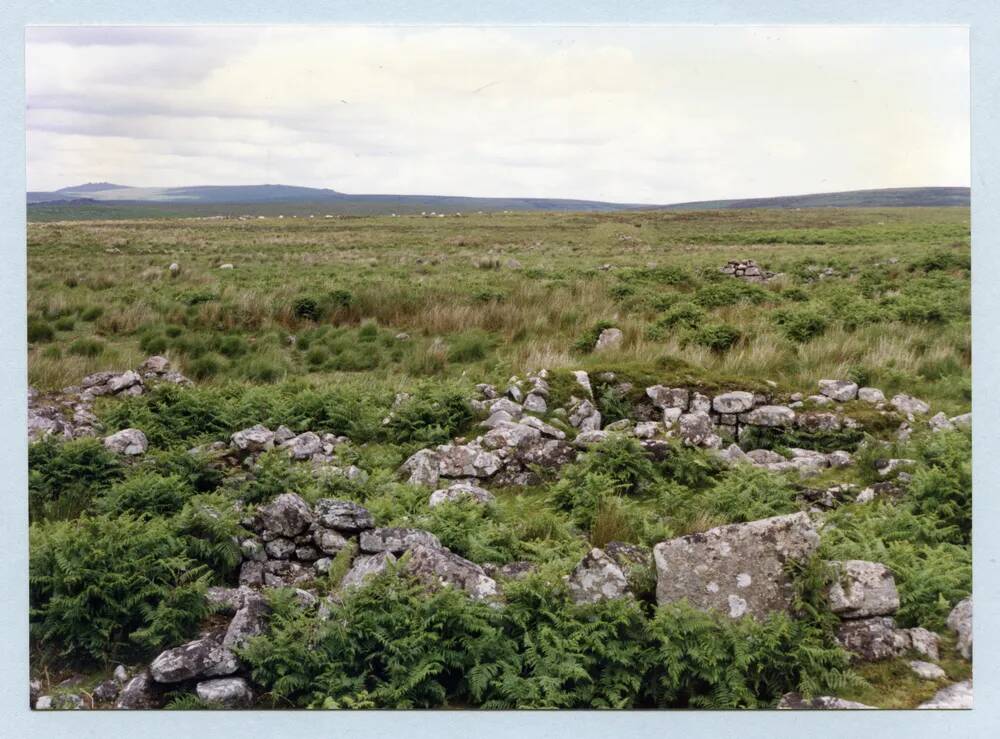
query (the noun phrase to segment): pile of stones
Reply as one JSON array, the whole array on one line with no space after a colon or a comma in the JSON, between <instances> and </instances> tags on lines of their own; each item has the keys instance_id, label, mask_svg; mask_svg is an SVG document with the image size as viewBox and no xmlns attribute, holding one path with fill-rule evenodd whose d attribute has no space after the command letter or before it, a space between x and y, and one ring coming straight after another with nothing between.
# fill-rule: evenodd
<instances>
[{"instance_id":1,"label":"pile of stones","mask_svg":"<svg viewBox=\"0 0 1000 739\"><path fill-rule=\"evenodd\" d=\"M764 282L774 278L780 276L780 273L772 272L759 267L755 261L751 259L745 259L741 260L729 260L726 265L720 268L719 272L750 282Z\"/></svg>"},{"instance_id":2,"label":"pile of stones","mask_svg":"<svg viewBox=\"0 0 1000 739\"><path fill-rule=\"evenodd\" d=\"M150 387L158 383L190 385L190 380L180 373L171 369L168 360L161 356L151 356L136 369L123 372L98 372L84 377L79 386L66 387L61 392L42 394L29 386L27 430L29 440L35 441L45 436L52 435L68 439L97 435L99 427L98 419L93 413L93 403L97 397L108 396L126 397L143 394Z\"/></svg>"}]
</instances>

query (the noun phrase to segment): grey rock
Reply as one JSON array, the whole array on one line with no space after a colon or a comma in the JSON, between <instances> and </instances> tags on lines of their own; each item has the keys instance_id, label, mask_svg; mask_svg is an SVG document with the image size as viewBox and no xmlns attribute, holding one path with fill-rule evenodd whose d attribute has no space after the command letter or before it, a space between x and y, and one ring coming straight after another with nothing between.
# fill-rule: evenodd
<instances>
[{"instance_id":1,"label":"grey rock","mask_svg":"<svg viewBox=\"0 0 1000 739\"><path fill-rule=\"evenodd\" d=\"M505 448L512 449L522 449L530 446L539 441L542 433L537 429L525 424L508 422L502 422L486 433L481 441L482 448L493 451Z\"/></svg>"},{"instance_id":2,"label":"grey rock","mask_svg":"<svg viewBox=\"0 0 1000 739\"><path fill-rule=\"evenodd\" d=\"M819 381L820 394L839 402L845 402L853 400L858 396L858 385L853 382L845 380L831 380L825 379Z\"/></svg>"},{"instance_id":3,"label":"grey rock","mask_svg":"<svg viewBox=\"0 0 1000 739\"><path fill-rule=\"evenodd\" d=\"M743 463L752 463L751 458L736 444L731 444L724 449L717 450L716 454L727 465L732 466Z\"/></svg>"},{"instance_id":4,"label":"grey rock","mask_svg":"<svg viewBox=\"0 0 1000 739\"><path fill-rule=\"evenodd\" d=\"M245 596L243 604L236 612L229 624L221 644L228 649L243 647L248 640L263 633L266 629L270 609L263 597L257 593L250 593Z\"/></svg>"},{"instance_id":5,"label":"grey rock","mask_svg":"<svg viewBox=\"0 0 1000 739\"><path fill-rule=\"evenodd\" d=\"M911 649L930 659L935 661L939 659L939 639L938 635L922 627L915 627L905 630L908 638Z\"/></svg>"},{"instance_id":6,"label":"grey rock","mask_svg":"<svg viewBox=\"0 0 1000 739\"><path fill-rule=\"evenodd\" d=\"M833 413L812 411L799 414L796 421L798 427L810 432L835 431L841 429L841 422L839 417Z\"/></svg>"},{"instance_id":7,"label":"grey rock","mask_svg":"<svg viewBox=\"0 0 1000 739\"><path fill-rule=\"evenodd\" d=\"M289 537L294 537L306 530L314 520L309 506L299 495L292 493L285 493L278 496L260 509L260 518L265 528L278 536Z\"/></svg>"},{"instance_id":8,"label":"grey rock","mask_svg":"<svg viewBox=\"0 0 1000 739\"><path fill-rule=\"evenodd\" d=\"M929 412L930 408L929 404L922 400L906 394L898 394L891 399L891 405L899 412L908 416L925 414Z\"/></svg>"},{"instance_id":9,"label":"grey rock","mask_svg":"<svg viewBox=\"0 0 1000 739\"><path fill-rule=\"evenodd\" d=\"M928 426L935 432L952 430L954 429L954 425L944 412L940 412L932 416L928 421Z\"/></svg>"},{"instance_id":10,"label":"grey rock","mask_svg":"<svg viewBox=\"0 0 1000 739\"><path fill-rule=\"evenodd\" d=\"M154 355L147 358L137 369L138 373L144 377L160 375L165 374L170 368L170 364L167 358L159 355Z\"/></svg>"},{"instance_id":11,"label":"grey rock","mask_svg":"<svg viewBox=\"0 0 1000 739\"><path fill-rule=\"evenodd\" d=\"M305 460L323 451L323 443L320 436L310 431L301 434L295 437L283 445L287 449L289 456L296 460Z\"/></svg>"},{"instance_id":12,"label":"grey rock","mask_svg":"<svg viewBox=\"0 0 1000 739\"><path fill-rule=\"evenodd\" d=\"M360 533L360 548L362 552L369 553L390 552L397 555L418 545L434 547L441 547L440 541L431 533L425 530L410 528L377 528Z\"/></svg>"},{"instance_id":13,"label":"grey rock","mask_svg":"<svg viewBox=\"0 0 1000 739\"><path fill-rule=\"evenodd\" d=\"M411 549L404 566L405 571L430 587L448 586L457 587L467 592L473 599L486 599L497 595L497 583L486 574L482 567L442 547L417 544Z\"/></svg>"},{"instance_id":14,"label":"grey rock","mask_svg":"<svg viewBox=\"0 0 1000 739\"><path fill-rule=\"evenodd\" d=\"M35 703L35 710L79 710L84 708L84 703L83 699L80 695L69 693L61 693L53 696L46 695L40 696Z\"/></svg>"},{"instance_id":15,"label":"grey rock","mask_svg":"<svg viewBox=\"0 0 1000 739\"><path fill-rule=\"evenodd\" d=\"M719 413L728 414L738 414L751 410L754 405L754 397L752 393L744 391L731 391L715 396L712 401L713 410Z\"/></svg>"},{"instance_id":16,"label":"grey rock","mask_svg":"<svg viewBox=\"0 0 1000 739\"><path fill-rule=\"evenodd\" d=\"M113 394L117 394L134 387L141 387L143 383L142 377L135 371L129 370L125 372L111 377L106 382L109 391Z\"/></svg>"},{"instance_id":17,"label":"grey rock","mask_svg":"<svg viewBox=\"0 0 1000 739\"><path fill-rule=\"evenodd\" d=\"M349 501L325 498L317 501L314 507L314 514L316 522L323 527L350 534L359 532L374 527L374 519L372 515L367 509L356 503Z\"/></svg>"},{"instance_id":18,"label":"grey rock","mask_svg":"<svg viewBox=\"0 0 1000 739\"><path fill-rule=\"evenodd\" d=\"M619 329L615 328L607 328L602 330L595 344L594 349L597 352L616 350L620 348L623 342L624 338L623 332Z\"/></svg>"},{"instance_id":19,"label":"grey rock","mask_svg":"<svg viewBox=\"0 0 1000 739\"><path fill-rule=\"evenodd\" d=\"M351 568L344 577L340 584L341 590L362 586L365 580L382 572L391 564L395 562L396 558L391 552L385 551L374 555L357 557L354 561Z\"/></svg>"},{"instance_id":20,"label":"grey rock","mask_svg":"<svg viewBox=\"0 0 1000 739\"><path fill-rule=\"evenodd\" d=\"M679 434L685 445L696 447L717 448L721 447L721 439L715 432L715 427L708 413L697 411L681 415L679 419Z\"/></svg>"},{"instance_id":21,"label":"grey rock","mask_svg":"<svg viewBox=\"0 0 1000 739\"><path fill-rule=\"evenodd\" d=\"M659 385L647 387L645 393L655 407L659 409L676 408L686 412L690 403L690 393L688 389L684 388L670 388Z\"/></svg>"},{"instance_id":22,"label":"grey rock","mask_svg":"<svg viewBox=\"0 0 1000 739\"><path fill-rule=\"evenodd\" d=\"M154 659L149 668L152 679L159 683L174 683L199 677L210 677L230 675L239 669L239 664L235 655L218 641L211 637L204 637L178 647L164 651Z\"/></svg>"},{"instance_id":23,"label":"grey rock","mask_svg":"<svg viewBox=\"0 0 1000 739\"><path fill-rule=\"evenodd\" d=\"M260 561L254 561L244 561L241 566L239 577L239 582L240 586L260 587L264 584L264 563Z\"/></svg>"},{"instance_id":24,"label":"grey rock","mask_svg":"<svg viewBox=\"0 0 1000 739\"><path fill-rule=\"evenodd\" d=\"M313 540L317 548L325 554L334 555L346 547L349 542L343 535L338 532L331 529L319 528L313 534Z\"/></svg>"},{"instance_id":25,"label":"grey rock","mask_svg":"<svg viewBox=\"0 0 1000 739\"><path fill-rule=\"evenodd\" d=\"M490 429L494 428L504 423L514 422L514 417L506 411L500 410L494 413L493 413L484 421L480 425L485 428Z\"/></svg>"},{"instance_id":26,"label":"grey rock","mask_svg":"<svg viewBox=\"0 0 1000 739\"><path fill-rule=\"evenodd\" d=\"M238 431L231 436L231 443L239 452L254 453L262 452L273 448L274 444L274 433L260 423L252 427Z\"/></svg>"},{"instance_id":27,"label":"grey rock","mask_svg":"<svg viewBox=\"0 0 1000 739\"><path fill-rule=\"evenodd\" d=\"M575 371L571 371L577 383L585 392L587 397L592 399L594 397L591 383L588 374L584 371L579 370Z\"/></svg>"},{"instance_id":28,"label":"grey rock","mask_svg":"<svg viewBox=\"0 0 1000 739\"><path fill-rule=\"evenodd\" d=\"M945 671L938 665L928 662L917 660L912 660L907 663L917 676L925 680L939 680L947 677Z\"/></svg>"},{"instance_id":29,"label":"grey rock","mask_svg":"<svg viewBox=\"0 0 1000 739\"><path fill-rule=\"evenodd\" d=\"M573 441L573 445L579 448L584 449L598 445L608 439L610 434L607 430L596 430L581 431Z\"/></svg>"},{"instance_id":30,"label":"grey rock","mask_svg":"<svg viewBox=\"0 0 1000 739\"><path fill-rule=\"evenodd\" d=\"M711 411L711 400L706 396L695 391L691 396L688 410L693 413L701 412L708 413Z\"/></svg>"},{"instance_id":31,"label":"grey rock","mask_svg":"<svg viewBox=\"0 0 1000 739\"><path fill-rule=\"evenodd\" d=\"M839 450L828 453L826 457L829 467L840 468L850 467L854 461L852 455L845 451Z\"/></svg>"},{"instance_id":32,"label":"grey rock","mask_svg":"<svg viewBox=\"0 0 1000 739\"><path fill-rule=\"evenodd\" d=\"M972 659L973 633L973 609L971 595L958 603L952 610L947 619L947 627L957 635L956 647L965 659Z\"/></svg>"},{"instance_id":33,"label":"grey rock","mask_svg":"<svg viewBox=\"0 0 1000 739\"><path fill-rule=\"evenodd\" d=\"M283 560L291 558L295 552L296 546L294 542L285 538L276 538L269 542L265 546L265 550L269 558Z\"/></svg>"},{"instance_id":34,"label":"grey rock","mask_svg":"<svg viewBox=\"0 0 1000 739\"><path fill-rule=\"evenodd\" d=\"M282 445L296 437L295 433L285 425L280 425L275 431L273 440L275 444Z\"/></svg>"},{"instance_id":35,"label":"grey rock","mask_svg":"<svg viewBox=\"0 0 1000 739\"><path fill-rule=\"evenodd\" d=\"M268 587L289 587L309 581L313 576L314 570L297 562L286 560L271 560L263 564L263 575L264 585Z\"/></svg>"},{"instance_id":36,"label":"grey rock","mask_svg":"<svg viewBox=\"0 0 1000 739\"><path fill-rule=\"evenodd\" d=\"M928 701L917 706L918 709L973 709L973 692L972 679L966 681L955 683L940 690Z\"/></svg>"},{"instance_id":37,"label":"grey rock","mask_svg":"<svg viewBox=\"0 0 1000 739\"><path fill-rule=\"evenodd\" d=\"M547 412L547 403L545 397L539 394L533 392L528 394L524 401L523 407L526 411L543 414Z\"/></svg>"},{"instance_id":38,"label":"grey rock","mask_svg":"<svg viewBox=\"0 0 1000 739\"><path fill-rule=\"evenodd\" d=\"M533 416L525 416L518 423L529 426L537 430L544 436L559 440L567 438L565 432L549 424L548 424Z\"/></svg>"},{"instance_id":39,"label":"grey rock","mask_svg":"<svg viewBox=\"0 0 1000 739\"><path fill-rule=\"evenodd\" d=\"M126 683L129 679L129 673L127 669L122 665L117 665L113 672L113 677L118 683L122 684Z\"/></svg>"},{"instance_id":40,"label":"grey rock","mask_svg":"<svg viewBox=\"0 0 1000 739\"><path fill-rule=\"evenodd\" d=\"M801 560L812 554L819 545L819 536L810 518L804 512L745 523L718 527L702 533L685 536L659 543L653 549L657 576L657 600L660 605L686 599L697 608L718 610L736 618L746 614L757 616L789 609L793 599L793 585L784 565L790 560Z\"/></svg>"},{"instance_id":41,"label":"grey rock","mask_svg":"<svg viewBox=\"0 0 1000 739\"><path fill-rule=\"evenodd\" d=\"M600 430L601 426L601 415L594 404L589 400L585 399L581 400L577 399L572 405L570 409L569 421L572 426L582 431Z\"/></svg>"},{"instance_id":42,"label":"grey rock","mask_svg":"<svg viewBox=\"0 0 1000 739\"><path fill-rule=\"evenodd\" d=\"M141 430L133 428L128 428L104 438L103 443L104 447L112 452L126 456L138 456L144 454L148 448L148 442L146 436Z\"/></svg>"},{"instance_id":43,"label":"grey rock","mask_svg":"<svg viewBox=\"0 0 1000 739\"><path fill-rule=\"evenodd\" d=\"M895 621L890 617L874 617L870 618L845 621L839 626L836 637L841 646L846 650L853 653L860 659L867 662L884 660L901 655L909 646L908 635L896 628Z\"/></svg>"},{"instance_id":44,"label":"grey rock","mask_svg":"<svg viewBox=\"0 0 1000 739\"><path fill-rule=\"evenodd\" d=\"M885 403L885 397L882 391L877 388L867 387L863 387L858 389L858 399L864 402L872 404Z\"/></svg>"},{"instance_id":45,"label":"grey rock","mask_svg":"<svg viewBox=\"0 0 1000 739\"><path fill-rule=\"evenodd\" d=\"M111 703L115 701L121 690L121 685L113 679L109 679L101 682L92 690L92 696L96 702L105 703Z\"/></svg>"},{"instance_id":46,"label":"grey rock","mask_svg":"<svg viewBox=\"0 0 1000 739\"><path fill-rule=\"evenodd\" d=\"M914 460L893 458L895 459L884 459L876 460L875 464L875 468L880 477L886 477L899 470L916 464Z\"/></svg>"},{"instance_id":47,"label":"grey rock","mask_svg":"<svg viewBox=\"0 0 1000 739\"><path fill-rule=\"evenodd\" d=\"M460 482L453 484L447 488L437 490L432 493L428 502L429 507L435 507L444 503L468 500L484 505L492 504L495 500L493 494L486 490L473 484Z\"/></svg>"},{"instance_id":48,"label":"grey rock","mask_svg":"<svg viewBox=\"0 0 1000 739\"><path fill-rule=\"evenodd\" d=\"M626 594L628 585L626 576L620 566L603 551L598 548L593 548L576 567L570 575L567 583L571 599L577 603L594 603L604 600L623 598Z\"/></svg>"},{"instance_id":49,"label":"grey rock","mask_svg":"<svg viewBox=\"0 0 1000 739\"><path fill-rule=\"evenodd\" d=\"M666 429L661 422L649 421L644 421L636 424L633 432L636 437L640 439L651 439L664 433Z\"/></svg>"},{"instance_id":50,"label":"grey rock","mask_svg":"<svg viewBox=\"0 0 1000 739\"><path fill-rule=\"evenodd\" d=\"M745 454L755 465L764 465L782 463L787 462L786 458L774 451L765 449L754 449Z\"/></svg>"},{"instance_id":51,"label":"grey rock","mask_svg":"<svg viewBox=\"0 0 1000 739\"><path fill-rule=\"evenodd\" d=\"M437 447L438 463L438 472L441 477L460 478L482 478L489 477L496 473L502 466L501 460L494 452L484 449L475 443L463 445L450 444Z\"/></svg>"},{"instance_id":52,"label":"grey rock","mask_svg":"<svg viewBox=\"0 0 1000 739\"><path fill-rule=\"evenodd\" d=\"M752 425L770 427L783 427L792 425L795 421L796 415L794 411L786 406L776 405L764 405L740 416L740 420L745 423Z\"/></svg>"},{"instance_id":53,"label":"grey rock","mask_svg":"<svg viewBox=\"0 0 1000 739\"><path fill-rule=\"evenodd\" d=\"M224 678L200 682L196 686L195 691L198 698L210 705L232 709L239 708L248 708L253 704L254 694L248 683L244 678L237 677L235 678Z\"/></svg>"},{"instance_id":54,"label":"grey rock","mask_svg":"<svg viewBox=\"0 0 1000 739\"><path fill-rule=\"evenodd\" d=\"M953 426L960 428L971 428L972 424L972 414L970 413L960 414L949 419Z\"/></svg>"},{"instance_id":55,"label":"grey rock","mask_svg":"<svg viewBox=\"0 0 1000 739\"><path fill-rule=\"evenodd\" d=\"M830 562L836 578L827 591L831 610L844 618L861 618L888 615L896 612L900 606L899 596L892 573L883 564L858 560L849 560L841 562Z\"/></svg>"},{"instance_id":56,"label":"grey rock","mask_svg":"<svg viewBox=\"0 0 1000 739\"><path fill-rule=\"evenodd\" d=\"M523 406L505 397L496 400L489 407L490 413L495 414L499 412L504 412L508 414L515 420L523 416Z\"/></svg>"},{"instance_id":57,"label":"grey rock","mask_svg":"<svg viewBox=\"0 0 1000 739\"><path fill-rule=\"evenodd\" d=\"M213 586L208 588L206 592L206 600L215 612L230 615L235 614L243 604L248 594L252 592L249 588L245 587L233 588Z\"/></svg>"}]
</instances>

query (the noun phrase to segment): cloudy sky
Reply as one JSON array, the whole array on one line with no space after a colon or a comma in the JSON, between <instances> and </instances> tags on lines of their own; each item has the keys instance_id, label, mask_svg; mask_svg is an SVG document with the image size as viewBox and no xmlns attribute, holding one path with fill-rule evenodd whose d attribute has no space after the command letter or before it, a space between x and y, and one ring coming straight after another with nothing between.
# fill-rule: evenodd
<instances>
[{"instance_id":1,"label":"cloudy sky","mask_svg":"<svg viewBox=\"0 0 1000 739\"><path fill-rule=\"evenodd\" d=\"M868 188L969 184L969 80L967 31L961 28L677 27L626 28L318 27L200 27L32 28L27 33L28 187L42 191L93 180L140 186L280 183L332 188L343 192L563 197L654 203Z\"/></svg>"}]
</instances>

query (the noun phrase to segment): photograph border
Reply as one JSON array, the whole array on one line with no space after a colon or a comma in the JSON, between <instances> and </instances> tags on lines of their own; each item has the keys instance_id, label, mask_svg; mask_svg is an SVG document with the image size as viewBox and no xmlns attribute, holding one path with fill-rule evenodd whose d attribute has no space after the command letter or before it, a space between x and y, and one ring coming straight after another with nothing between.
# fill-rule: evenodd
<instances>
[{"instance_id":1,"label":"photograph border","mask_svg":"<svg viewBox=\"0 0 1000 739\"><path fill-rule=\"evenodd\" d=\"M15 737L105 737L141 734L146 739L184 735L259 737L303 736L370 737L402 734L408 739L472 735L484 739L512 736L564 737L657 736L670 731L689 737L812 735L937 737L994 735L1000 723L1000 638L995 627L1000 625L1000 535L1000 497L990 485L1000 478L1000 394L990 390L1000 379L995 323L1000 316L1000 292L991 283L1000 273L1000 89L1000 10L995 0L842 0L836 3L820 0L675 0L667 2L466 2L448 0L399 3L302 0L286 8L256 0L180 0L139 4L125 0L51 1L7 0L0 26L0 236L7 252L0 280L6 310L0 311L1 416L7 433L0 455L5 480L0 497L0 533L4 554L0 591L5 594L0 612L1 735ZM27 469L26 408L26 220L24 30L27 25L75 25L184 25L211 24L264 25L598 25L966 25L970 28L972 107L972 273L974 515L973 551L975 606L975 708L971 711L797 711L422 711L32 712L28 707Z\"/></svg>"}]
</instances>

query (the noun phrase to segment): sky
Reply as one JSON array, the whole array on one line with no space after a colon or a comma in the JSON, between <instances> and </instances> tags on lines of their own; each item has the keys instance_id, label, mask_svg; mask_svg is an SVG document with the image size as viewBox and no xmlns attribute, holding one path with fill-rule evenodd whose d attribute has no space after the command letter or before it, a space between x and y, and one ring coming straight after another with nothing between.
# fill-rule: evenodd
<instances>
[{"instance_id":1,"label":"sky","mask_svg":"<svg viewBox=\"0 0 1000 739\"><path fill-rule=\"evenodd\" d=\"M570 197L632 203L659 203L907 186L968 186L970 178L969 62L967 29L956 27L756 27L743 26L529 27L204 26L200 27L29 27L26 50L28 190L50 190L97 180L142 187L270 183L331 188L342 192L490 196Z\"/></svg>"}]
</instances>

